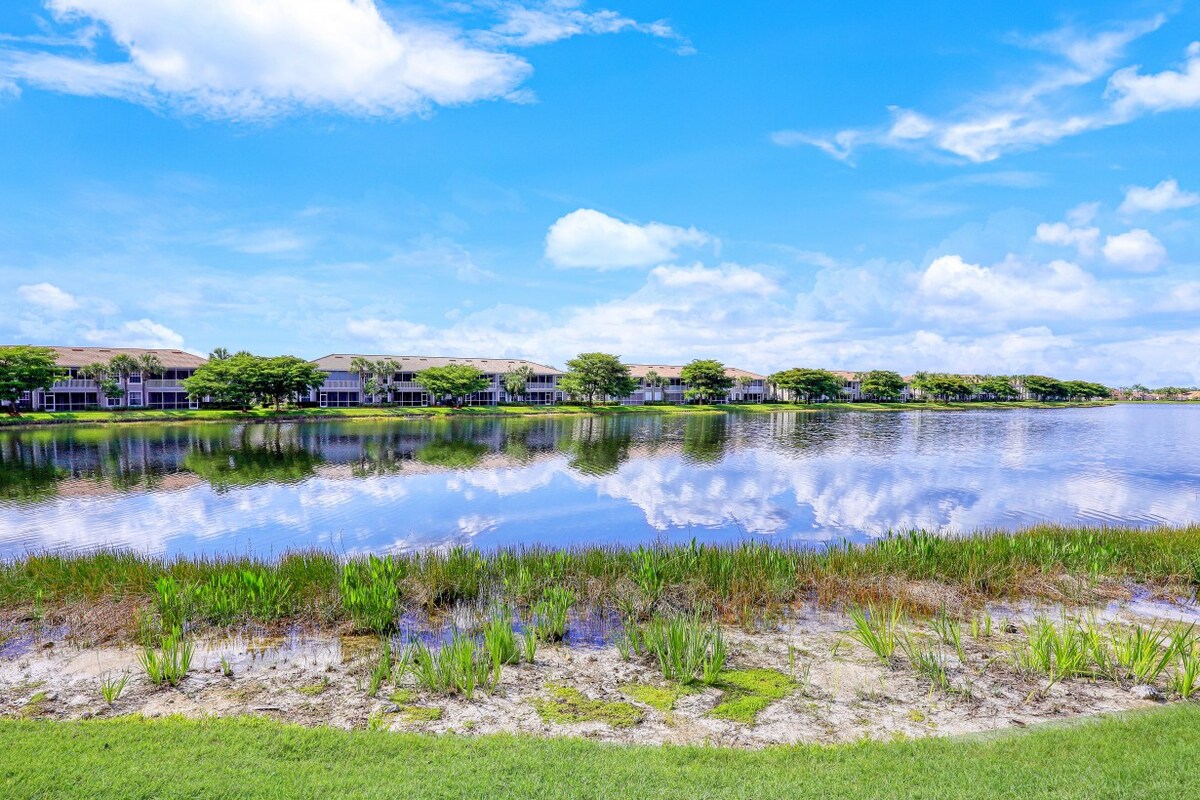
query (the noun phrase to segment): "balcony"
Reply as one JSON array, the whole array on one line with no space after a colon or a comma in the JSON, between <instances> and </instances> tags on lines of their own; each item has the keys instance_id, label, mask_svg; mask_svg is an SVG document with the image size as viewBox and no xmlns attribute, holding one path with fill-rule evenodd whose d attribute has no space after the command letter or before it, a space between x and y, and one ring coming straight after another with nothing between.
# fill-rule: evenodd
<instances>
[{"instance_id":1,"label":"balcony","mask_svg":"<svg viewBox=\"0 0 1200 800\"><path fill-rule=\"evenodd\" d=\"M90 379L83 379L73 378L56 382L52 385L51 390L67 389L74 390L78 389L87 390L96 390L96 383Z\"/></svg>"},{"instance_id":2,"label":"balcony","mask_svg":"<svg viewBox=\"0 0 1200 800\"><path fill-rule=\"evenodd\" d=\"M347 390L360 391L360 383L356 380L326 380L318 389L327 391L332 390Z\"/></svg>"},{"instance_id":3,"label":"balcony","mask_svg":"<svg viewBox=\"0 0 1200 800\"><path fill-rule=\"evenodd\" d=\"M148 379L144 381L143 385L146 390L173 390L184 391L184 385L182 380L172 379Z\"/></svg>"}]
</instances>

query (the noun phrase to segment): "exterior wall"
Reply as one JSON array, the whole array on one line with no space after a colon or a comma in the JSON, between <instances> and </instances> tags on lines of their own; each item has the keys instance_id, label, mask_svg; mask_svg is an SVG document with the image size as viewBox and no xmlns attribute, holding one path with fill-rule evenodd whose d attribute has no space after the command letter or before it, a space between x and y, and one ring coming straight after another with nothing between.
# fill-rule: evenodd
<instances>
[{"instance_id":1,"label":"exterior wall","mask_svg":"<svg viewBox=\"0 0 1200 800\"><path fill-rule=\"evenodd\" d=\"M164 376L154 377L140 373L133 373L120 383L125 393L121 398L109 398L103 395L98 384L94 380L77 377L78 368L68 368L68 377L54 384L47 390L38 390L28 394L29 400L22 407L32 410L83 410L101 408L137 408L184 409L197 407L187 397L183 382L195 370L178 368L164 370Z\"/></svg>"},{"instance_id":2,"label":"exterior wall","mask_svg":"<svg viewBox=\"0 0 1200 800\"><path fill-rule=\"evenodd\" d=\"M367 396L359 375L343 371L330 371L323 387L309 393L307 400L315 404L329 406L355 406L386 402L404 406L417 407L435 405L434 398L416 382L414 372L403 372L395 374L386 392L377 396ZM503 387L503 373L484 373L490 384L485 390L470 395L466 400L466 405L496 405L503 402L549 405L563 402L566 396L558 387L559 374L536 373L526 384L527 390L525 396L510 396Z\"/></svg>"}]
</instances>

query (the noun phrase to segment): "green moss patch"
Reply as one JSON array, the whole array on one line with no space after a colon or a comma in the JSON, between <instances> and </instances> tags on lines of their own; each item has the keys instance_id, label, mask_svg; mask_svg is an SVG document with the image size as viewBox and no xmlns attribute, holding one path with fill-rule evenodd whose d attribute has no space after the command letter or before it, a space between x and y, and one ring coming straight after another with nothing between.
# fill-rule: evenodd
<instances>
[{"instance_id":1,"label":"green moss patch","mask_svg":"<svg viewBox=\"0 0 1200 800\"><path fill-rule=\"evenodd\" d=\"M424 723L436 721L441 719L443 715L443 711L440 707L430 706L408 705L400 708L399 715L404 721L412 723Z\"/></svg>"},{"instance_id":2,"label":"green moss patch","mask_svg":"<svg viewBox=\"0 0 1200 800\"><path fill-rule=\"evenodd\" d=\"M297 691L307 696L313 697L318 696L325 692L330 686L329 680L326 678L319 682L298 687Z\"/></svg>"},{"instance_id":3,"label":"green moss patch","mask_svg":"<svg viewBox=\"0 0 1200 800\"><path fill-rule=\"evenodd\" d=\"M642 703L663 712L669 711L673 709L678 699L682 696L695 693L697 688L676 685L662 686L632 683L619 686L621 692L637 702Z\"/></svg>"},{"instance_id":4,"label":"green moss patch","mask_svg":"<svg viewBox=\"0 0 1200 800\"><path fill-rule=\"evenodd\" d=\"M388 698L390 701L399 705L405 705L410 704L414 701L415 693L412 689L404 688L396 690L390 694Z\"/></svg>"},{"instance_id":5,"label":"green moss patch","mask_svg":"<svg viewBox=\"0 0 1200 800\"><path fill-rule=\"evenodd\" d=\"M542 719L550 723L567 724L596 721L615 727L630 727L642 721L643 712L630 702L594 700L588 698L575 688L552 685L547 687L545 697L535 698L532 703Z\"/></svg>"},{"instance_id":6,"label":"green moss patch","mask_svg":"<svg viewBox=\"0 0 1200 800\"><path fill-rule=\"evenodd\" d=\"M723 670L716 685L725 692L722 700L709 712L709 716L747 724L754 724L759 714L771 704L786 697L795 688L795 682L785 674L771 669Z\"/></svg>"}]
</instances>

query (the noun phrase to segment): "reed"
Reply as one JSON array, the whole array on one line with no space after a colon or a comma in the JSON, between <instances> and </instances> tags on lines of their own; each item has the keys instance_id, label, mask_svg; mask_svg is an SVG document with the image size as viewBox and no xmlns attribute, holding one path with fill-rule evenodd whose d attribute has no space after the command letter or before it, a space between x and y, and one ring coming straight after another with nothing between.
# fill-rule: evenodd
<instances>
[{"instance_id":1,"label":"reed","mask_svg":"<svg viewBox=\"0 0 1200 800\"><path fill-rule=\"evenodd\" d=\"M512 625L512 613L510 609L502 606L494 611L484 626L483 637L484 648L488 653L494 664L501 665L517 664L520 660L520 653L515 632Z\"/></svg>"},{"instance_id":2,"label":"reed","mask_svg":"<svg viewBox=\"0 0 1200 800\"><path fill-rule=\"evenodd\" d=\"M576 600L576 592L561 586L551 586L543 592L542 597L534 607L535 625L539 638L547 642L557 642L563 640L566 633L570 610Z\"/></svg>"},{"instance_id":3,"label":"reed","mask_svg":"<svg viewBox=\"0 0 1200 800\"><path fill-rule=\"evenodd\" d=\"M455 631L451 640L435 650L420 641L412 646L411 670L419 685L431 691L441 694L460 694L469 701L479 687L490 692L498 685L501 675L500 667L492 661L487 652L473 639Z\"/></svg>"},{"instance_id":4,"label":"reed","mask_svg":"<svg viewBox=\"0 0 1200 800\"><path fill-rule=\"evenodd\" d=\"M184 637L183 633L177 628L163 638L161 648L157 649L147 646L139 655L139 662L145 671L150 682L157 686L166 685L174 687L180 684L189 671L194 650L192 643Z\"/></svg>"},{"instance_id":5,"label":"reed","mask_svg":"<svg viewBox=\"0 0 1200 800\"><path fill-rule=\"evenodd\" d=\"M700 682L710 685L716 682L726 660L726 646L718 625L704 622L699 616L687 617L677 616L661 617L651 619L640 633L646 652L655 657L665 679L684 685Z\"/></svg>"},{"instance_id":6,"label":"reed","mask_svg":"<svg viewBox=\"0 0 1200 800\"><path fill-rule=\"evenodd\" d=\"M100 688L102 698L107 705L112 706L120 698L128 684L130 678L129 674L125 673L118 678L107 675L101 679Z\"/></svg>"},{"instance_id":7,"label":"reed","mask_svg":"<svg viewBox=\"0 0 1200 800\"><path fill-rule=\"evenodd\" d=\"M901 630L904 617L899 602L894 602L886 607L869 606L865 609L854 605L847 610L853 627L849 633L850 637L872 651L882 664L892 666L894 654L901 639Z\"/></svg>"}]
</instances>

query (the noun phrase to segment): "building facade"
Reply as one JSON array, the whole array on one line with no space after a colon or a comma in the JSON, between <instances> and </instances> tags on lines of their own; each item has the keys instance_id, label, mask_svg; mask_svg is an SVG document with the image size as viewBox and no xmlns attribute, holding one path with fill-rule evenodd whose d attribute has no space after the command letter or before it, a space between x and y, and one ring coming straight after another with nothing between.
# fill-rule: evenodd
<instances>
[{"instance_id":1,"label":"building facade","mask_svg":"<svg viewBox=\"0 0 1200 800\"><path fill-rule=\"evenodd\" d=\"M198 408L198 403L189 399L182 382L207 360L182 350L168 349L51 346L43 348L53 352L66 377L46 389L26 393L17 406L26 410L63 411L77 411L101 408L136 408L179 409ZM140 369L121 375L110 375L120 391L120 395L108 396L103 392L100 382L87 375L89 365L108 364L114 356L123 355L137 360L149 354L153 355L163 367L152 374Z\"/></svg>"},{"instance_id":2,"label":"building facade","mask_svg":"<svg viewBox=\"0 0 1200 800\"><path fill-rule=\"evenodd\" d=\"M346 407L384 403L406 406L427 406L436 404L428 392L416 382L416 374L424 369L454 365L468 365L479 369L490 382L486 389L467 398L467 405L494 405L505 402L545 405L563 402L565 397L558 385L562 372L552 367L521 359L505 359L348 354L331 354L313 361L315 365L328 376L324 385L310 394L308 401L320 407ZM532 372L523 394L510 395L504 385L504 375L524 366ZM374 364L391 362L396 368L381 376L366 377L356 369L359 358ZM368 392L372 387L378 390L374 395Z\"/></svg>"},{"instance_id":3,"label":"building facade","mask_svg":"<svg viewBox=\"0 0 1200 800\"><path fill-rule=\"evenodd\" d=\"M686 393L689 388L682 378L683 366L629 364L630 374L638 383L638 388L628 397L618 399L625 405L639 405L649 403L681 404L687 402ZM767 381L765 376L728 366L725 373L735 381L724 397L714 401L720 403L761 403L767 399Z\"/></svg>"}]
</instances>

